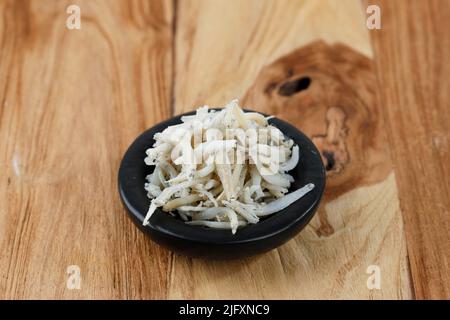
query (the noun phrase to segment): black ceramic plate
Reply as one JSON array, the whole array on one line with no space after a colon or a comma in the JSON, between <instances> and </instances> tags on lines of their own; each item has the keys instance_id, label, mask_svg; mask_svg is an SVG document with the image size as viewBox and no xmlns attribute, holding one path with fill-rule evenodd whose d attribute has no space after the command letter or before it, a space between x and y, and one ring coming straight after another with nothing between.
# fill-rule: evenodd
<instances>
[{"instance_id":1,"label":"black ceramic plate","mask_svg":"<svg viewBox=\"0 0 450 320\"><path fill-rule=\"evenodd\" d=\"M187 225L180 219L158 209L153 214L148 225L144 227L142 223L149 207L150 201L144 189L145 177L153 171L154 167L147 166L144 162L145 151L154 144L153 135L162 131L168 126L180 123L183 115L194 114L192 112L174 117L155 126L142 133L131 145L123 157L119 171L119 192L123 203L134 223L154 241L176 252L193 257L197 257L221 259L242 258L265 252L277 247L286 242L304 228L313 216L317 208L325 187L325 170L319 152L309 138L293 126L277 118L272 118L269 122L277 127L288 137L294 140L295 144L299 145L300 153L300 161L296 168L289 172L295 180L291 185L290 192L300 188L309 183L314 183L315 188L303 197L286 208L262 220L256 224L246 226L238 229L234 235L228 230L210 229L206 227Z\"/></svg>"}]
</instances>

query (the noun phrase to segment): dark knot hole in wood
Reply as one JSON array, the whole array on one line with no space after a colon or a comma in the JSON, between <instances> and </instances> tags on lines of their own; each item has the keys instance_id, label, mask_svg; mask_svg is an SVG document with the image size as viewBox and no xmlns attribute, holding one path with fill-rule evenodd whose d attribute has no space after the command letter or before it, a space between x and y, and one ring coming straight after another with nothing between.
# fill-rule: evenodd
<instances>
[{"instance_id":1,"label":"dark knot hole in wood","mask_svg":"<svg viewBox=\"0 0 450 320\"><path fill-rule=\"evenodd\" d=\"M290 96L307 89L310 86L311 80L309 77L302 77L291 81L289 81L280 86L279 91L278 89L278 94L282 96Z\"/></svg>"},{"instance_id":2,"label":"dark knot hole in wood","mask_svg":"<svg viewBox=\"0 0 450 320\"><path fill-rule=\"evenodd\" d=\"M325 167L326 171L329 171L333 169L335 164L335 162L334 153L330 151L324 150L322 153L322 154L326 161L326 163Z\"/></svg>"}]
</instances>

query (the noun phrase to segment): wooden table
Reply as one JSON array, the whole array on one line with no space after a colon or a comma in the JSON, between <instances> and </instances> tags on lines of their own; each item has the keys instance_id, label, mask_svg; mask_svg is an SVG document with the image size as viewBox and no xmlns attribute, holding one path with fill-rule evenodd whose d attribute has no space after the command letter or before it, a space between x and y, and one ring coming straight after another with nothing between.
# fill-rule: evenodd
<instances>
[{"instance_id":1,"label":"wooden table","mask_svg":"<svg viewBox=\"0 0 450 320\"><path fill-rule=\"evenodd\" d=\"M83 0L63 1L41 0L29 1L1 0L0 13L0 298L104 298L108 299L175 298L278 298L282 299L351 298L373 299L450 298L449 238L450 178L450 39L450 1L308 1L249 0L141 1ZM172 115L206 104L220 106L237 96L246 107L268 112L290 121L308 134L322 151L329 171L326 195L317 216L303 232L283 246L264 255L245 260L227 262L190 259L172 253L152 243L128 220L117 193L117 167L126 148L141 131ZM368 30L366 23L368 3L381 7L381 30ZM81 9L81 29L66 29L67 7L73 3ZM79 269L81 279L79 290L68 284Z\"/></svg>"}]
</instances>

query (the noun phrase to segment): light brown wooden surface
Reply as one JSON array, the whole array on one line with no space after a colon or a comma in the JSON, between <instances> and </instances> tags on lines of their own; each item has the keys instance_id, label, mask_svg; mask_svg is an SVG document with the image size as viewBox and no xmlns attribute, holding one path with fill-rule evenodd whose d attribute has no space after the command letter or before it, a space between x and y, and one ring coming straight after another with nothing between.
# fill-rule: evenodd
<instances>
[{"instance_id":1,"label":"light brown wooden surface","mask_svg":"<svg viewBox=\"0 0 450 320\"><path fill-rule=\"evenodd\" d=\"M347 119L342 129L347 136L343 141L351 159L340 172L328 171L327 194L318 215L298 237L271 253L247 261L229 262L213 262L174 256L169 294L171 298L381 298L410 298L411 294L403 229L394 175L388 149L384 148L384 132L379 129L381 122L373 86L376 81L371 59L372 51L361 4L353 1L257 1L239 2L239 16L236 15L236 1L213 2L201 1L180 2L177 17L175 84L175 106L178 113L205 103L215 106L236 97L243 98L244 106L276 115L297 125L318 140L327 133L327 114L333 107L342 112ZM311 85L307 90L288 97L277 94L279 89L286 81L311 76ZM368 290L366 269L371 265L379 265L383 278L381 290ZM332 47L317 40L346 44L341 47Z\"/></svg>"},{"instance_id":2,"label":"light brown wooden surface","mask_svg":"<svg viewBox=\"0 0 450 320\"><path fill-rule=\"evenodd\" d=\"M448 39L438 47L436 39L446 38L438 29L439 18L419 33L403 12L398 20L390 4L382 2L383 31L368 31L365 25L365 4L359 1L270 1L248 0L143 1L108 0L60 1L46 0L22 1L0 0L0 250L0 298L161 298L288 298L315 298L408 299L416 297L448 297L448 233L442 233L448 225L448 118L443 117L448 99L448 65L440 64L435 55L448 59ZM205 104L222 105L237 96L250 108L277 114L308 133L321 150L332 154L326 195L316 218L296 237L278 249L261 256L238 261L205 261L178 256L152 243L129 221L119 200L116 177L120 160L129 143L144 129L174 114ZM286 97L278 93L283 85L304 76L312 78L308 89ZM65 26L67 5L76 3L81 9L82 30L68 30ZM67 290L67 266L79 265L82 279L80 290ZM379 290L367 289L368 266L380 266L381 286ZM429 88L426 63L439 71L432 81L436 91L420 95L423 88ZM404 160L406 155L414 159L414 151L400 142L409 141L425 154L417 162ZM406 32L422 35L404 39L407 47L400 49L396 39ZM437 184L431 189L419 184L425 172ZM426 20L439 9L435 3L419 14ZM429 53L424 46L426 33L436 34ZM418 58L424 66L417 75L412 67ZM423 49L414 55L406 49L409 45ZM427 110L427 99L434 101L432 111ZM428 150L425 143L430 141L436 145ZM403 104L411 109L400 114ZM428 217L421 216L431 205ZM405 82L413 77L414 85Z\"/></svg>"},{"instance_id":3,"label":"light brown wooden surface","mask_svg":"<svg viewBox=\"0 0 450 320\"><path fill-rule=\"evenodd\" d=\"M172 2L138 1L131 3L123 1L76 1L82 9L82 30L66 30L66 8L72 1L1 1L0 49L0 138L1 175L0 192L0 298L161 298L166 296L167 270L170 253L147 240L130 222L125 214L117 194L117 170L122 155L135 136L154 123L170 116L172 11ZM65 285L68 278L66 270L69 265L79 265L82 277L81 290L68 290Z\"/></svg>"},{"instance_id":4,"label":"light brown wooden surface","mask_svg":"<svg viewBox=\"0 0 450 320\"><path fill-rule=\"evenodd\" d=\"M450 1L406 1L381 1L384 22L382 31L373 33L373 41L376 54L377 72L380 86L388 89L381 90L386 122L385 128L388 134L396 171L408 245L409 258L417 298L450 298L450 126L450 38L448 34L450 27Z\"/></svg>"}]
</instances>

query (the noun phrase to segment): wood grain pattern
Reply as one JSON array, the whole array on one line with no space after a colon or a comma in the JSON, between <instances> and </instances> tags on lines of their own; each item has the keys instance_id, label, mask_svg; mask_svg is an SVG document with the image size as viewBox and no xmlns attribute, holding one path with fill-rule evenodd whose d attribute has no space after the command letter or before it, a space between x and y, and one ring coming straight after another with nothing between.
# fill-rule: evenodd
<instances>
[{"instance_id":1,"label":"wood grain pattern","mask_svg":"<svg viewBox=\"0 0 450 320\"><path fill-rule=\"evenodd\" d=\"M318 41L302 47L283 57L262 69L255 82L243 99L245 105L255 106L260 110L268 114L273 114L301 128L312 140L320 150L327 172L327 185L324 196L324 202L328 202L359 186L376 183L384 180L392 169L389 152L386 148L386 138L382 129L382 121L374 88L375 78L372 60L342 44L328 45L324 42ZM319 235L330 236L334 231L333 226L328 223L325 210L322 206L319 210L320 227L316 230Z\"/></svg>"},{"instance_id":2,"label":"wood grain pattern","mask_svg":"<svg viewBox=\"0 0 450 320\"><path fill-rule=\"evenodd\" d=\"M375 1L381 8L383 17L382 30L371 33L377 59L377 72L381 89L386 132L387 130L396 170L397 180L405 224L409 256L416 297L422 299L450 299L450 126L450 38L447 33L450 28L450 3L446 1L400 1Z\"/></svg>"},{"instance_id":3,"label":"wood grain pattern","mask_svg":"<svg viewBox=\"0 0 450 320\"><path fill-rule=\"evenodd\" d=\"M367 29L363 27L365 22L360 1L291 1L260 1L256 0L244 1L237 0L223 1L194 1L180 1L177 12L175 53L176 59L175 95L177 112L185 111L202 104L220 105L236 97L242 97L253 82L263 66L301 46L319 39L346 44L371 57L372 51ZM189 82L189 89L185 86Z\"/></svg>"},{"instance_id":4,"label":"wood grain pattern","mask_svg":"<svg viewBox=\"0 0 450 320\"><path fill-rule=\"evenodd\" d=\"M153 244L138 231L125 215L117 194L117 172L120 159L125 150L138 133L155 123L170 116L172 17L171 1L75 1L82 8L82 29L73 31L66 29L66 8L72 1L13 1L0 1L0 124L0 152L2 169L0 187L0 298L165 298L168 275L169 252ZM82 277L81 290L68 290L66 268L70 265L79 265Z\"/></svg>"},{"instance_id":5,"label":"wood grain pattern","mask_svg":"<svg viewBox=\"0 0 450 320\"><path fill-rule=\"evenodd\" d=\"M369 37L364 24L362 7L358 1L340 1L338 6L335 1L248 1L239 3L239 18L234 10L237 2L190 1L180 3L177 19L175 80L175 103L177 113L202 104L219 105L235 97L242 97L245 106L282 117L304 129L320 146L322 137L334 130L347 132L342 141L349 153L348 160L339 158L338 150L333 150L337 163L335 168L329 171L329 181L322 211L298 237L266 255L238 262L211 262L174 256L169 291L169 298L368 298L411 298L411 293L403 228L392 164L386 144L374 88L376 82ZM383 276L381 290L368 291L366 270L369 265L379 265ZM310 88L289 96L278 93L289 82L303 77L312 78ZM348 45L330 46L324 43L309 44L317 40L324 40L328 43L340 42ZM327 130L327 116L331 116L332 128ZM339 34L334 33L335 23L339 23ZM335 20L326 20L332 14ZM345 119L339 119L341 111Z\"/></svg>"},{"instance_id":6,"label":"wood grain pattern","mask_svg":"<svg viewBox=\"0 0 450 320\"><path fill-rule=\"evenodd\" d=\"M448 37L450 6L446 1L377 1L382 11L382 31L367 31L363 9L369 2L357 0L150 0L4 0L0 2L0 288L0 299L42 298L83 299L247 298L258 299L279 298L384 299L449 298L449 170L450 41ZM248 107L276 114L302 128L318 145L329 170L326 195L317 216L295 239L264 255L239 261L205 261L177 256L152 243L128 220L116 190L118 164L129 143L144 129L171 116L204 104L221 105L238 96ZM81 6L82 30L68 30L65 25L69 3ZM381 290L368 290L366 269L372 264L381 267ZM79 265L82 279L80 290L67 290L68 265Z\"/></svg>"}]
</instances>

